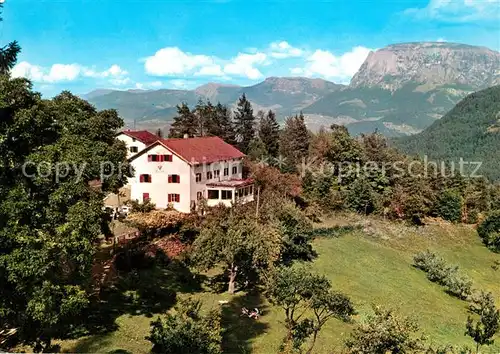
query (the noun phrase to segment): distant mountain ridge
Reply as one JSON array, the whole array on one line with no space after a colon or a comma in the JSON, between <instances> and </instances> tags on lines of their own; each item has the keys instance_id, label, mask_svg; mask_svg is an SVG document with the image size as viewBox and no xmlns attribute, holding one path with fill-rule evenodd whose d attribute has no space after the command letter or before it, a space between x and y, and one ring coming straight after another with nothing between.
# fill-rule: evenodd
<instances>
[{"instance_id":1,"label":"distant mountain ridge","mask_svg":"<svg viewBox=\"0 0 500 354\"><path fill-rule=\"evenodd\" d=\"M418 133L438 120L468 94L500 83L500 53L487 48L447 42L420 42L412 43L393 44L370 53L347 87L326 80L297 77L270 77L255 85L244 87L226 84L209 83L192 90L113 91L105 90L89 93L87 97L98 109L115 108L127 122L136 121L138 126L150 129L167 125L174 115L176 105L184 101L193 107L199 99L210 99L213 103L220 102L233 107L241 94L245 93L256 111L273 109L281 119L302 110L311 129L315 130L321 126L329 126L333 123L346 125L352 134L372 132L376 130L388 136L404 136Z\"/></svg>"},{"instance_id":2,"label":"distant mountain ridge","mask_svg":"<svg viewBox=\"0 0 500 354\"><path fill-rule=\"evenodd\" d=\"M458 173L458 163L461 158L466 162L482 162L480 173L494 180L500 180L500 171L498 167L500 163L500 157L497 152L500 151L500 86L495 86L472 94L466 97L442 118L417 135L395 139L395 145L408 154L428 155L429 160L450 162L454 161ZM467 167L471 167L468 163Z\"/></svg>"},{"instance_id":3,"label":"distant mountain ridge","mask_svg":"<svg viewBox=\"0 0 500 354\"><path fill-rule=\"evenodd\" d=\"M500 83L500 53L487 48L453 43L432 42L408 43L390 45L375 52L371 52L351 81L349 87L339 92L325 96L309 106L304 111L315 125L326 125L327 121L346 125L353 134L370 132L376 130L388 136L402 136L418 133L440 118L463 98L471 93Z\"/></svg>"},{"instance_id":4,"label":"distant mountain ridge","mask_svg":"<svg viewBox=\"0 0 500 354\"><path fill-rule=\"evenodd\" d=\"M390 45L375 52L371 52L351 81L350 88L363 87L377 87L393 90L398 89L410 83L420 83L430 88L443 85L465 85L475 89L479 89L500 84L500 54L488 48L454 43L440 42L424 42L420 43L406 43Z\"/></svg>"},{"instance_id":5,"label":"distant mountain ridge","mask_svg":"<svg viewBox=\"0 0 500 354\"><path fill-rule=\"evenodd\" d=\"M95 90L84 96L99 109L115 108L128 124L135 120L138 127L152 128L164 125L170 121L176 112L176 106L184 101L192 107L201 99L208 99L214 103L220 102L234 107L239 97L245 93L251 102L255 111L272 109L282 118L297 112L329 93L339 90L345 87L322 79L312 79L297 77L271 77L253 86L244 87L226 84L210 83L201 86L193 90L176 90L166 89L142 91L130 90L126 91L112 90Z\"/></svg>"}]
</instances>

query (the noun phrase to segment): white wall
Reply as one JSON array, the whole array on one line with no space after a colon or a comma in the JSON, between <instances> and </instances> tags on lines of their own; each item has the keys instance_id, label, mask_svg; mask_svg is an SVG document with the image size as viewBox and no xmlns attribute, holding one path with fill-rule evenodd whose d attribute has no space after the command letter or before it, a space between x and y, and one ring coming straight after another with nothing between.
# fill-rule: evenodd
<instances>
[{"instance_id":1,"label":"white wall","mask_svg":"<svg viewBox=\"0 0 500 354\"><path fill-rule=\"evenodd\" d=\"M206 198L206 183L215 182L233 179L242 179L242 158L232 160L213 163L208 166L208 164L196 166L192 167L191 199L196 201L197 197L197 192L201 191L203 193L203 197ZM213 178L207 181L207 172L212 170L212 175L214 170L220 170L220 178ZM202 178L200 182L196 182L196 173L201 173ZM224 177L224 169L225 167L229 168L229 175ZM237 165L237 174L233 175L232 172L232 167Z\"/></svg>"},{"instance_id":2,"label":"white wall","mask_svg":"<svg viewBox=\"0 0 500 354\"><path fill-rule=\"evenodd\" d=\"M120 133L116 138L126 143L127 149L127 158L129 158L135 155L137 153L133 153L130 151L130 147L134 146L138 148L138 152L139 152L145 148L147 146L145 144L137 140L132 138L124 133Z\"/></svg>"},{"instance_id":3,"label":"white wall","mask_svg":"<svg viewBox=\"0 0 500 354\"><path fill-rule=\"evenodd\" d=\"M190 190L191 183L190 172L190 165L186 162L161 145L157 145L132 161L131 163L135 170L135 174L134 178L130 179L131 185L131 199L142 202L143 198L143 193L149 193L150 200L156 204L157 208L166 208L168 204L168 194L173 193L180 194L180 203L173 203L174 208L179 211L187 213L190 212L191 195ZM152 154L156 154L160 155L169 154L173 155L172 162L148 162L148 155ZM180 176L180 183L168 183L168 176L172 174L176 174ZM152 178L152 183L140 182L140 174L150 174Z\"/></svg>"}]
</instances>

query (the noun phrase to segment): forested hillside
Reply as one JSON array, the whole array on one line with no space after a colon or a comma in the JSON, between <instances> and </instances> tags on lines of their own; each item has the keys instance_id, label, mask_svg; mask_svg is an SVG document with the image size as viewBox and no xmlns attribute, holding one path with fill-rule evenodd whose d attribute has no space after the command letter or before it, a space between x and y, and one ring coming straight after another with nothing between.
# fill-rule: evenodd
<instances>
[{"instance_id":1,"label":"forested hillside","mask_svg":"<svg viewBox=\"0 0 500 354\"><path fill-rule=\"evenodd\" d=\"M461 158L470 162L483 162L479 172L489 178L496 180L500 179L499 159L500 141L500 86L496 86L472 94L466 97L441 119L434 123L420 134L395 140L396 145L408 154L426 155L432 160L453 161L457 164Z\"/></svg>"}]
</instances>

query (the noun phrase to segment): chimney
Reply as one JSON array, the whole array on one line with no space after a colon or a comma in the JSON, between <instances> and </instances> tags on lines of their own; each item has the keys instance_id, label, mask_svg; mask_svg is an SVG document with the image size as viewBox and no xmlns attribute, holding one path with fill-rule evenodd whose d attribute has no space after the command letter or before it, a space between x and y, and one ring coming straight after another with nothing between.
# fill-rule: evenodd
<instances>
[{"instance_id":1,"label":"chimney","mask_svg":"<svg viewBox=\"0 0 500 354\"><path fill-rule=\"evenodd\" d=\"M189 135L188 134L184 134L183 137L184 139L188 139L189 137Z\"/></svg>"}]
</instances>

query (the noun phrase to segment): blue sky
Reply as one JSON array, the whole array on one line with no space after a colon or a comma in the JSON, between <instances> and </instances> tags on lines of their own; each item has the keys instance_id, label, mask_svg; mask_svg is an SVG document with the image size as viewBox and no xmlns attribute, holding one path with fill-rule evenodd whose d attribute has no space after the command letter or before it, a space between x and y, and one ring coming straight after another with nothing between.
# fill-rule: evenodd
<instances>
[{"instance_id":1,"label":"blue sky","mask_svg":"<svg viewBox=\"0 0 500 354\"><path fill-rule=\"evenodd\" d=\"M246 1L92 0L4 0L3 20L0 24L0 38L3 43L16 39L23 48L17 65L13 70L13 75L29 77L34 83L36 89L49 97L66 88L76 93L85 93L97 88L110 88L121 89L193 88L208 82L224 82L245 85L256 83L269 76L296 76L319 77L346 84L362 63L370 51L393 43L417 41L447 41L486 46L500 51L500 0L411 0L261 1Z\"/></svg>"}]
</instances>

